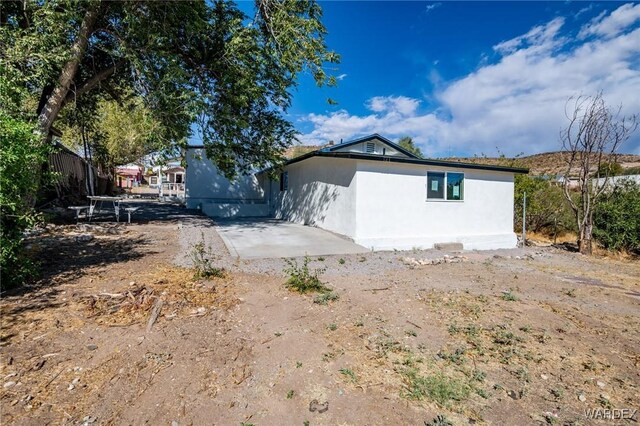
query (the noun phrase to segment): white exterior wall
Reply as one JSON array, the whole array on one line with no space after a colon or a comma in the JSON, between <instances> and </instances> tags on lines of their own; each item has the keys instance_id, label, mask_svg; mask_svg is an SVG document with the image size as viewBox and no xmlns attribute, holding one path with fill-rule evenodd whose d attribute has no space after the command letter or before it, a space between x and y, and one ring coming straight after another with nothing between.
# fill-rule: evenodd
<instances>
[{"instance_id":1,"label":"white exterior wall","mask_svg":"<svg viewBox=\"0 0 640 426\"><path fill-rule=\"evenodd\" d=\"M357 179L358 185L357 198L355 243L376 249L395 249L432 248L435 243L457 242L462 243L465 249L491 249L516 247L517 239L513 231L513 211L514 191L513 174L501 172L368 161L358 161ZM465 176L463 201L426 201L426 171L441 171L462 172Z\"/></svg>"},{"instance_id":2,"label":"white exterior wall","mask_svg":"<svg viewBox=\"0 0 640 426\"><path fill-rule=\"evenodd\" d=\"M267 202L263 188L263 178L255 175L243 176L238 176L236 180L232 182L219 173L217 168L206 156L205 149L189 149L186 155L187 165L186 172L185 199L187 208L196 208L201 207L203 212L209 216L220 217L266 216L268 212Z\"/></svg>"},{"instance_id":3,"label":"white exterior wall","mask_svg":"<svg viewBox=\"0 0 640 426\"><path fill-rule=\"evenodd\" d=\"M297 223L320 227L353 238L355 234L356 224L356 161L345 159L314 157L289 165L285 169L288 173L288 189L280 192L278 180L271 183L273 214L275 218L282 219Z\"/></svg>"}]
</instances>

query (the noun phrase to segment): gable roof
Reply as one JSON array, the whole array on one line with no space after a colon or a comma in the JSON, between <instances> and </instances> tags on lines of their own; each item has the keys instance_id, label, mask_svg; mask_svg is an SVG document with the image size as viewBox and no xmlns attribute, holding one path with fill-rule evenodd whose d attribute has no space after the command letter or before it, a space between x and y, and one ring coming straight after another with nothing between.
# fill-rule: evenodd
<instances>
[{"instance_id":1,"label":"gable roof","mask_svg":"<svg viewBox=\"0 0 640 426\"><path fill-rule=\"evenodd\" d=\"M395 143L384 137L376 133L370 135L359 138L335 145L332 145L321 149L318 151L325 152L334 152L349 146L365 142L374 140L378 140L383 143L409 157L410 158L418 159L419 157Z\"/></svg>"}]
</instances>

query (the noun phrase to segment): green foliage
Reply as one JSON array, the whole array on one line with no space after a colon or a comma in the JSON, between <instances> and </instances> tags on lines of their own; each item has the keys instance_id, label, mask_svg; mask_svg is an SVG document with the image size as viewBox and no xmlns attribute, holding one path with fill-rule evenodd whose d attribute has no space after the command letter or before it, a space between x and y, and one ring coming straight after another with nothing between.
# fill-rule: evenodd
<instances>
[{"instance_id":1,"label":"green foliage","mask_svg":"<svg viewBox=\"0 0 640 426\"><path fill-rule=\"evenodd\" d=\"M325 45L326 30L321 21L323 11L315 1L258 0L254 16L247 16L234 1L157 2L152 0L133 2L60 1L53 2L3 2L0 30L0 49L3 61L1 74L9 76L11 89L24 88L29 94L18 105L20 111L28 111L31 119L35 118L39 100L54 103L57 108L46 108L39 112L45 132L48 120L59 119L59 108L75 111L62 117L72 121L77 112L87 125L100 120L101 102L114 100L126 102L130 98L142 100L149 120L155 124L154 133L169 144L184 143L194 123L210 157L228 177L255 167L280 164L284 150L295 140L296 131L285 118L300 74L309 73L319 86L337 84L327 64L339 63L339 56ZM58 98L51 95L62 76L70 82L68 91L62 85L62 95ZM73 50L76 40L87 40L86 46ZM81 27L87 30L89 37L79 37Z\"/></svg>"},{"instance_id":2,"label":"green foliage","mask_svg":"<svg viewBox=\"0 0 640 426\"><path fill-rule=\"evenodd\" d=\"M194 245L189 254L189 256L192 262L194 270L194 278L198 279L203 278L210 278L214 277L219 278L223 278L226 274L225 269L214 266L213 261L216 256L210 246L207 246L204 240L204 235L202 235L201 240Z\"/></svg>"},{"instance_id":3,"label":"green foliage","mask_svg":"<svg viewBox=\"0 0 640 426\"><path fill-rule=\"evenodd\" d=\"M604 193L594 211L594 238L607 249L614 250L628 250L633 252L640 253L640 185L630 181L618 184L610 191Z\"/></svg>"},{"instance_id":4,"label":"green foliage","mask_svg":"<svg viewBox=\"0 0 640 426\"><path fill-rule=\"evenodd\" d=\"M423 156L422 152L419 147L415 145L412 138L408 136L407 136L400 138L397 143L399 146L412 153L418 157L419 158L423 158Z\"/></svg>"},{"instance_id":5,"label":"green foliage","mask_svg":"<svg viewBox=\"0 0 640 426\"><path fill-rule=\"evenodd\" d=\"M448 405L452 401L460 401L465 399L470 395L471 387L462 381L454 378L447 377L441 372L427 376L421 376L418 369L414 368L406 368L401 372L404 380L405 388L404 396L409 399L420 400L428 398L437 403L444 406Z\"/></svg>"},{"instance_id":6,"label":"green foliage","mask_svg":"<svg viewBox=\"0 0 640 426\"><path fill-rule=\"evenodd\" d=\"M34 266L25 256L23 250L23 231L37 223L39 219L33 208L39 184L40 175L37 171L41 169L49 151L47 147L40 145L34 126L27 122L19 119L14 119L0 109L0 146L2 154L0 156L0 183L1 249L0 265L1 275L1 284L3 290L19 285L36 272Z\"/></svg>"},{"instance_id":7,"label":"green foliage","mask_svg":"<svg viewBox=\"0 0 640 426\"><path fill-rule=\"evenodd\" d=\"M575 227L573 213L564 196L562 188L550 180L543 177L526 175L516 175L515 180L514 213L514 225L517 231L522 230L522 212L524 193L526 193L526 231L541 232L549 234L573 231Z\"/></svg>"},{"instance_id":8,"label":"green foliage","mask_svg":"<svg viewBox=\"0 0 640 426\"><path fill-rule=\"evenodd\" d=\"M609 177L617 176L622 175L624 171L622 166L618 163L612 162L606 162L601 164L596 171L592 176L596 178Z\"/></svg>"},{"instance_id":9,"label":"green foliage","mask_svg":"<svg viewBox=\"0 0 640 426\"><path fill-rule=\"evenodd\" d=\"M347 368L343 368L338 371L341 373L341 374L349 378L352 383L356 383L358 381L358 377L357 376L351 369Z\"/></svg>"},{"instance_id":10,"label":"green foliage","mask_svg":"<svg viewBox=\"0 0 640 426\"><path fill-rule=\"evenodd\" d=\"M447 419L444 415L438 415L438 416L434 418L431 422L425 422L425 426L453 426L453 423Z\"/></svg>"},{"instance_id":11,"label":"green foliage","mask_svg":"<svg viewBox=\"0 0 640 426\"><path fill-rule=\"evenodd\" d=\"M291 290L301 293L316 292L322 292L320 293L330 292L330 289L320 280L320 276L325 272L326 268L319 268L312 271L309 267L310 258L305 256L302 264L300 267L295 259L284 259L288 266L284 271L289 277L285 284L285 286Z\"/></svg>"},{"instance_id":12,"label":"green foliage","mask_svg":"<svg viewBox=\"0 0 640 426\"><path fill-rule=\"evenodd\" d=\"M322 305L327 305L331 301L336 301L339 299L339 295L334 292L330 291L331 292L324 293L315 297L313 301L314 303Z\"/></svg>"}]
</instances>

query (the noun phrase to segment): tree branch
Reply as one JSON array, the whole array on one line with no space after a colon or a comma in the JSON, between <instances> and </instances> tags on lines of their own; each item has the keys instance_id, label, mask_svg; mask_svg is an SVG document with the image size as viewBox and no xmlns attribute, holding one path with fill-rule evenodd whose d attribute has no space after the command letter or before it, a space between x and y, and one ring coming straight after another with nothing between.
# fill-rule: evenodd
<instances>
[{"instance_id":1,"label":"tree branch","mask_svg":"<svg viewBox=\"0 0 640 426\"><path fill-rule=\"evenodd\" d=\"M99 72L89 79L84 82L80 87L74 90L70 89L69 92L62 103L62 107L68 103L71 102L81 96L85 93L91 90L103 81L107 79L116 72L117 69L121 67L126 63L126 59L121 59L110 67L103 70Z\"/></svg>"}]
</instances>

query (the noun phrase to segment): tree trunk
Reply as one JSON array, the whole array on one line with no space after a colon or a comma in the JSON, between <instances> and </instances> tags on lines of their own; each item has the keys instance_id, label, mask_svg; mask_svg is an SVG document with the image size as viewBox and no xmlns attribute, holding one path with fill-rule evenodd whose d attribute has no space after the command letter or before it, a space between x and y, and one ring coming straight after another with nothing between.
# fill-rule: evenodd
<instances>
[{"instance_id":1,"label":"tree trunk","mask_svg":"<svg viewBox=\"0 0 640 426\"><path fill-rule=\"evenodd\" d=\"M592 254L592 237L593 225L589 219L584 225L580 232L579 236L578 245L579 251L581 254L590 255Z\"/></svg>"},{"instance_id":2,"label":"tree trunk","mask_svg":"<svg viewBox=\"0 0 640 426\"><path fill-rule=\"evenodd\" d=\"M55 121L77 73L79 65L86 50L88 44L88 40L92 32L97 19L100 2L96 1L91 3L82 21L78 35L71 48L71 57L64 66L61 72L57 85L48 98L38 118L40 129L44 138L48 136L53 122Z\"/></svg>"}]
</instances>

